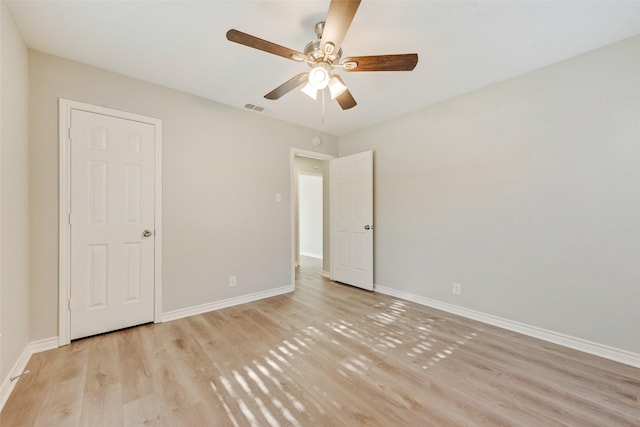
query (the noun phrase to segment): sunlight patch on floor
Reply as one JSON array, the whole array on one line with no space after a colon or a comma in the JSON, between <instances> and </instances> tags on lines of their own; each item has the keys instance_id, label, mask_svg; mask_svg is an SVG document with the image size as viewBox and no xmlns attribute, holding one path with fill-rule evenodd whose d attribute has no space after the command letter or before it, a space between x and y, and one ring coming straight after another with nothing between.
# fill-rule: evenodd
<instances>
[{"instance_id":1,"label":"sunlight patch on floor","mask_svg":"<svg viewBox=\"0 0 640 427\"><path fill-rule=\"evenodd\" d=\"M289 400L292 404L295 409L299 412L305 412L305 406L297 399L283 388L282 384L277 378L273 377L269 371L265 366L261 365L255 360L253 362L257 369L275 385L278 390L284 394ZM294 381L288 377L283 375L283 379L288 382Z\"/></svg>"},{"instance_id":2,"label":"sunlight patch on floor","mask_svg":"<svg viewBox=\"0 0 640 427\"><path fill-rule=\"evenodd\" d=\"M232 371L234 384L241 389L246 400L239 398L230 380L221 375L220 380L230 397L236 401L241 413L250 425L257 425L265 422L272 427L284 424L300 427L300 422L294 414L303 414L306 410L305 405L285 389L287 384L294 383L292 376L304 376L304 365L305 355L326 352L330 354L341 354L345 345L364 346L383 360L399 352L406 355L408 362L426 369L453 355L456 349L466 344L476 336L476 332L468 332L462 337L448 337L453 343L443 342L433 335L433 328L446 323L446 319L429 317L419 318L419 314L409 312L406 302L394 301L390 303L379 303L374 306L375 310L362 318L366 323L357 325L339 318L319 326L309 325L273 346L258 360L252 360L253 366L244 366L240 369ZM334 381L362 381L357 378L368 378L376 362L361 354L337 362L333 369L334 374L328 384ZM321 384L313 384L313 391L324 397L329 404L337 409L343 408ZM218 396L233 425L238 424L231 414L231 410L223 398ZM315 402L314 407L321 414L327 413L322 406ZM320 348L319 342L324 342L325 348ZM219 393L211 382L214 392ZM332 366L332 362L328 362L327 367ZM420 326L408 326L415 325L417 320Z\"/></svg>"},{"instance_id":3,"label":"sunlight patch on floor","mask_svg":"<svg viewBox=\"0 0 640 427\"><path fill-rule=\"evenodd\" d=\"M232 423L235 427L239 427L239 424L237 422L233 413L220 394L212 381L209 382L214 392L221 404L227 416Z\"/></svg>"}]
</instances>

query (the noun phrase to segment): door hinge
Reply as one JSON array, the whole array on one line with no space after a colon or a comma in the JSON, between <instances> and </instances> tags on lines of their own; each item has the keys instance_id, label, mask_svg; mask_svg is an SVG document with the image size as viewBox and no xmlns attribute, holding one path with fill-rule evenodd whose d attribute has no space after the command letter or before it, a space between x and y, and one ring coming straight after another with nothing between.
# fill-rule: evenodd
<instances>
[{"instance_id":1,"label":"door hinge","mask_svg":"<svg viewBox=\"0 0 640 427\"><path fill-rule=\"evenodd\" d=\"M71 128L68 128L68 139L70 143L71 140Z\"/></svg>"},{"instance_id":2,"label":"door hinge","mask_svg":"<svg viewBox=\"0 0 640 427\"><path fill-rule=\"evenodd\" d=\"M68 216L68 224L71 225L71 213L69 213Z\"/></svg>"},{"instance_id":3,"label":"door hinge","mask_svg":"<svg viewBox=\"0 0 640 427\"><path fill-rule=\"evenodd\" d=\"M69 297L68 302L68 311L71 311L71 301Z\"/></svg>"}]
</instances>

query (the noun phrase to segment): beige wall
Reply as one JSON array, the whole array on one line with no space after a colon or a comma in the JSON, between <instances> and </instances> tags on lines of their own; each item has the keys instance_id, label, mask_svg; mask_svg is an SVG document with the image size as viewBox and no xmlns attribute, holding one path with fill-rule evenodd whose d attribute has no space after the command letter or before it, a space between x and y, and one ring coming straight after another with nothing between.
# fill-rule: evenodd
<instances>
[{"instance_id":1,"label":"beige wall","mask_svg":"<svg viewBox=\"0 0 640 427\"><path fill-rule=\"evenodd\" d=\"M340 138L340 156L370 149L375 150L376 284L622 349L640 354L638 327L640 323L640 227L640 40L638 36ZM462 283L462 296L452 296L452 282Z\"/></svg>"},{"instance_id":2,"label":"beige wall","mask_svg":"<svg viewBox=\"0 0 640 427\"><path fill-rule=\"evenodd\" d=\"M291 285L290 204L289 197L290 147L312 149L311 140L317 132L179 92L35 51L30 51L31 126L32 276L33 281L31 331L33 340L57 335L58 259L58 112L57 103L59 97L159 118L163 121L163 295L165 312ZM333 154L337 153L337 138L322 133L323 144L319 151ZM237 275L237 287L228 288L229 275ZM282 201L276 204L275 193L282 193Z\"/></svg>"},{"instance_id":3,"label":"beige wall","mask_svg":"<svg viewBox=\"0 0 640 427\"><path fill-rule=\"evenodd\" d=\"M11 369L29 341L29 271L28 267L29 217L28 178L28 51L15 25L10 11L3 0L0 4L1 23L0 88L1 99L0 112L0 215L1 219L0 230L0 332L2 336L0 359L0 384L9 374Z\"/></svg>"}]
</instances>

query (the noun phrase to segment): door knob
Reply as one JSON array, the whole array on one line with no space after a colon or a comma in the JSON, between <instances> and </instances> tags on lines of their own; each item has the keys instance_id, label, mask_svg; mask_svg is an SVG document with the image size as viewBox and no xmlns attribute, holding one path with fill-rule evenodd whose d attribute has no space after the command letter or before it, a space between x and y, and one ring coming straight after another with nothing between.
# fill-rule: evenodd
<instances>
[{"instance_id":1,"label":"door knob","mask_svg":"<svg viewBox=\"0 0 640 427\"><path fill-rule=\"evenodd\" d=\"M145 237L150 237L152 235L152 231L148 230L144 230L143 235Z\"/></svg>"},{"instance_id":2,"label":"door knob","mask_svg":"<svg viewBox=\"0 0 640 427\"><path fill-rule=\"evenodd\" d=\"M373 228L373 226L369 225L365 225L364 228L366 230L374 229Z\"/></svg>"}]
</instances>

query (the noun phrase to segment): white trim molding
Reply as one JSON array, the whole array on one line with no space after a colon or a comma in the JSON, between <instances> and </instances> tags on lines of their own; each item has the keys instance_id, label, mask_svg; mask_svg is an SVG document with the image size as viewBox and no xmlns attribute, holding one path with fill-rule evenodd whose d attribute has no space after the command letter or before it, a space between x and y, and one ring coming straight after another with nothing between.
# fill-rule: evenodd
<instances>
[{"instance_id":1,"label":"white trim molding","mask_svg":"<svg viewBox=\"0 0 640 427\"><path fill-rule=\"evenodd\" d=\"M70 260L70 226L69 222L70 208L70 158L69 135L71 124L71 111L75 109L149 124L154 126L155 162L155 197L154 244L154 323L160 322L162 314L162 162L162 120L141 115L60 98L59 103L59 307L58 344L62 346L70 343L70 317L69 308L70 286L70 273L71 269Z\"/></svg>"},{"instance_id":2,"label":"white trim molding","mask_svg":"<svg viewBox=\"0 0 640 427\"><path fill-rule=\"evenodd\" d=\"M300 251L300 255L316 259L320 259L321 260L323 259L323 255L322 254L306 252Z\"/></svg>"},{"instance_id":3,"label":"white trim molding","mask_svg":"<svg viewBox=\"0 0 640 427\"><path fill-rule=\"evenodd\" d=\"M447 303L442 302L392 288L376 285L373 289L377 292L409 301L491 325L573 349L631 366L640 368L640 354L571 336L503 318Z\"/></svg>"},{"instance_id":4,"label":"white trim molding","mask_svg":"<svg viewBox=\"0 0 640 427\"><path fill-rule=\"evenodd\" d=\"M294 291L294 287L289 285L281 287L242 296L230 298L209 303L163 313L162 318L162 322L166 322L205 313L225 308L243 304L280 295L292 292Z\"/></svg>"},{"instance_id":5,"label":"white trim molding","mask_svg":"<svg viewBox=\"0 0 640 427\"><path fill-rule=\"evenodd\" d=\"M59 347L58 343L59 337L54 337L33 341L29 345L30 355L58 348Z\"/></svg>"},{"instance_id":6,"label":"white trim molding","mask_svg":"<svg viewBox=\"0 0 640 427\"><path fill-rule=\"evenodd\" d=\"M23 373L26 367L31 355L29 351L29 345L27 345L16 361L14 365L7 376L0 385L0 411L4 406L19 379L13 380L15 381L10 381L10 378L14 377Z\"/></svg>"},{"instance_id":7,"label":"white trim molding","mask_svg":"<svg viewBox=\"0 0 640 427\"><path fill-rule=\"evenodd\" d=\"M32 355L41 352L57 348L58 346L58 336L31 342L27 344L7 376L0 385L0 411L1 411L20 378L16 378L13 382L9 379L18 376L24 373L26 367Z\"/></svg>"}]
</instances>

